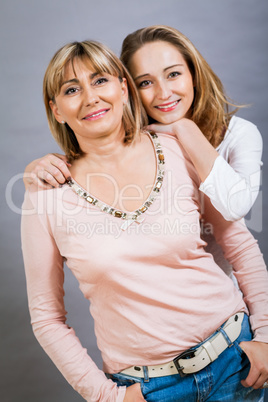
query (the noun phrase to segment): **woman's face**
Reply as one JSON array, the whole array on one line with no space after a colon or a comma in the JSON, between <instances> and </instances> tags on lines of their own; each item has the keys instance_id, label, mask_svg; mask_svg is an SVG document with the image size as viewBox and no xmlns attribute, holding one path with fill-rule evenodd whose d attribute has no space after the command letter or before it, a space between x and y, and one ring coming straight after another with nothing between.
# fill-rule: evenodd
<instances>
[{"instance_id":1,"label":"woman's face","mask_svg":"<svg viewBox=\"0 0 268 402\"><path fill-rule=\"evenodd\" d=\"M122 117L123 113L123 105L127 98L127 86L124 78L121 83L118 77L113 76L106 73L97 73L90 64L79 59L74 59L74 69L71 64L67 65L62 86L59 93L55 99L55 104L51 101L50 105L57 121L61 123L63 121L67 123L75 133L79 143L84 139L92 138L97 138L110 135L123 129Z\"/></svg>"},{"instance_id":2,"label":"woman's face","mask_svg":"<svg viewBox=\"0 0 268 402\"><path fill-rule=\"evenodd\" d=\"M191 74L186 62L181 54L176 47L167 42L161 41L144 44L132 57L130 61L130 71L133 77L137 87L143 104L148 115L158 122L165 124L170 124L184 117L189 117L189 113L194 97L194 88Z\"/></svg>"}]
</instances>

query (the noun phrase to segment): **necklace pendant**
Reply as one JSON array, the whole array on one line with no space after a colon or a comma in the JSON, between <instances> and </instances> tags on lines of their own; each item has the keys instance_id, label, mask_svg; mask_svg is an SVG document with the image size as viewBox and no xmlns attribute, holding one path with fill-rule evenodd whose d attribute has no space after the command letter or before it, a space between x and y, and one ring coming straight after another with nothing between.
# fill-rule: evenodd
<instances>
[{"instance_id":1,"label":"necklace pendant","mask_svg":"<svg viewBox=\"0 0 268 402\"><path fill-rule=\"evenodd\" d=\"M123 222L123 223L120 227L121 230L124 231L128 229L128 227L134 223L141 224L144 220L145 218L141 216L138 216L135 220L133 219L128 219Z\"/></svg>"}]
</instances>

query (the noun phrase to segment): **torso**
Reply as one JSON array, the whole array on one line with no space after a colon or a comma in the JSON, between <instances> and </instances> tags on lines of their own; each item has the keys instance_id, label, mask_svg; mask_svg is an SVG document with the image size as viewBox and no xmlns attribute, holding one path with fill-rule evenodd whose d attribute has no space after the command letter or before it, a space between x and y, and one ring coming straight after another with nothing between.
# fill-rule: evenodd
<instances>
[{"instance_id":1,"label":"torso","mask_svg":"<svg viewBox=\"0 0 268 402\"><path fill-rule=\"evenodd\" d=\"M129 145L123 145L121 154L113 162L111 159L106 161L102 164L97 164L83 158L76 161L70 170L74 179L78 183L91 194L105 203L119 209L129 212L133 211L140 207L148 197L151 192L155 181L157 169L155 150L148 133L142 133L140 137L135 140Z\"/></svg>"}]
</instances>

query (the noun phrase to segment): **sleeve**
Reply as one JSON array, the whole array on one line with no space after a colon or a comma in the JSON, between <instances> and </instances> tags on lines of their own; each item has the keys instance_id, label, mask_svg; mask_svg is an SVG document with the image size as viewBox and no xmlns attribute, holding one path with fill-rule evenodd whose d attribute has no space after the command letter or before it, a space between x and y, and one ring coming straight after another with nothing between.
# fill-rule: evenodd
<instances>
[{"instance_id":1,"label":"sleeve","mask_svg":"<svg viewBox=\"0 0 268 402\"><path fill-rule=\"evenodd\" d=\"M125 387L119 387L112 381L107 379L104 373L97 367L81 344L73 329L66 324L66 312L64 306L64 293L63 286L64 280L63 261L54 239L50 222L51 217L46 212L44 198L49 196L50 191L30 191L26 192L22 210L22 222L21 226L22 242L22 247L26 277L29 308L33 330L38 341L66 379L83 398L88 401L110 401L122 402L125 394Z\"/></svg>"},{"instance_id":2,"label":"sleeve","mask_svg":"<svg viewBox=\"0 0 268 402\"><path fill-rule=\"evenodd\" d=\"M237 280L250 314L250 319L251 327L254 333L254 340L257 341L268 343L268 276L267 269L257 242L242 221L230 222L226 221L219 212L215 210L208 198L206 198L205 205L205 211L203 217L208 231L208 225L214 235L217 242L222 247L225 257L233 266L235 276Z\"/></svg>"},{"instance_id":3,"label":"sleeve","mask_svg":"<svg viewBox=\"0 0 268 402\"><path fill-rule=\"evenodd\" d=\"M261 160L263 144L261 135L256 126L250 122L246 122L237 129L239 133L234 130L235 134L228 147L228 158L227 162L221 155L215 160L212 170L204 182L200 186L200 190L209 197L213 205L223 216L227 220L232 221L241 219L247 214L252 207L256 199L259 192L262 164Z\"/></svg>"}]
</instances>

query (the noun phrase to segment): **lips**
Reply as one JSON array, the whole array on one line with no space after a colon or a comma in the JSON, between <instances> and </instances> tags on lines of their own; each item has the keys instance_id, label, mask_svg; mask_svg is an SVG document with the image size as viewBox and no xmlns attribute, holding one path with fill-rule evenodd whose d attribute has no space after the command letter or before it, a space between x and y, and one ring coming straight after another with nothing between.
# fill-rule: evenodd
<instances>
[{"instance_id":1,"label":"lips","mask_svg":"<svg viewBox=\"0 0 268 402\"><path fill-rule=\"evenodd\" d=\"M103 117L109 110L110 109L102 109L97 111L96 111L89 114L84 117L83 120L95 120Z\"/></svg>"},{"instance_id":2,"label":"lips","mask_svg":"<svg viewBox=\"0 0 268 402\"><path fill-rule=\"evenodd\" d=\"M156 106L154 107L157 109L161 111L166 112L174 110L180 101L180 100L180 99L173 102L171 102L164 104Z\"/></svg>"}]
</instances>

